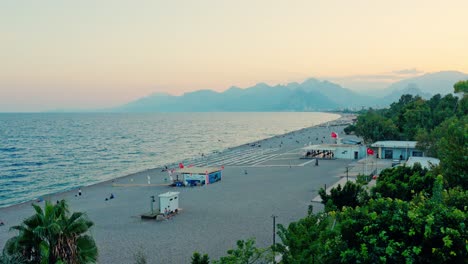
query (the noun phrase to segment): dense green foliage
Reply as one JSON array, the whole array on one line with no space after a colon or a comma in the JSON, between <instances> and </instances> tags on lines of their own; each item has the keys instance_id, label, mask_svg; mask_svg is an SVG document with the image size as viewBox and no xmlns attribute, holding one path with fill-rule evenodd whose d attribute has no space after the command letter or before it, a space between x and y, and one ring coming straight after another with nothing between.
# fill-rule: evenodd
<instances>
[{"instance_id":1,"label":"dense green foliage","mask_svg":"<svg viewBox=\"0 0 468 264\"><path fill-rule=\"evenodd\" d=\"M25 259L20 255L19 254L11 255L5 254L1 254L0 257L0 264L20 264L27 263Z\"/></svg>"},{"instance_id":2,"label":"dense green foliage","mask_svg":"<svg viewBox=\"0 0 468 264\"><path fill-rule=\"evenodd\" d=\"M33 204L35 214L29 218L25 219L21 225L11 227L20 233L7 241L4 251L6 255L11 256L21 255L29 263L68 263L72 264L79 263L96 263L98 252L93 238L87 234L89 228L94 224L86 218L84 214L80 212L76 212L70 215L68 207L64 199L55 205L49 202L45 202L44 211L40 206Z\"/></svg>"},{"instance_id":3,"label":"dense green foliage","mask_svg":"<svg viewBox=\"0 0 468 264\"><path fill-rule=\"evenodd\" d=\"M374 110L370 110L365 114L359 116L356 126L356 135L360 136L367 142L375 141L398 137L398 132L397 128L394 123L391 119L387 119Z\"/></svg>"},{"instance_id":4,"label":"dense green foliage","mask_svg":"<svg viewBox=\"0 0 468 264\"><path fill-rule=\"evenodd\" d=\"M241 240L237 241L237 248L228 250L227 255L222 257L218 260L213 261L213 263L218 264L254 264L271 263L273 259L272 251L268 247L268 249L257 248L255 245L255 239L248 239L247 241Z\"/></svg>"},{"instance_id":5,"label":"dense green foliage","mask_svg":"<svg viewBox=\"0 0 468 264\"><path fill-rule=\"evenodd\" d=\"M208 264L210 263L209 258L207 254L204 254L203 256L199 253L198 252L194 252L192 257L191 260L191 264Z\"/></svg>"},{"instance_id":6,"label":"dense green foliage","mask_svg":"<svg viewBox=\"0 0 468 264\"><path fill-rule=\"evenodd\" d=\"M386 169L381 172L375 187L372 189L373 197L389 197L409 201L416 195L421 194L427 197L431 197L434 181L434 177L427 169L423 169L417 162L413 167L401 166L394 168Z\"/></svg>"},{"instance_id":7,"label":"dense green foliage","mask_svg":"<svg viewBox=\"0 0 468 264\"><path fill-rule=\"evenodd\" d=\"M466 81L460 81L455 84L454 83L454 87L455 93L463 92L464 93L468 93L468 80L464 80Z\"/></svg>"},{"instance_id":8,"label":"dense green foliage","mask_svg":"<svg viewBox=\"0 0 468 264\"><path fill-rule=\"evenodd\" d=\"M464 263L468 257L468 249L466 243L468 236L466 224L468 197L466 191L452 190L449 195L443 188L442 177L437 180L434 185L432 198L428 198L421 194L414 197L411 201L389 198L371 199L365 206L345 207L341 210L312 215L290 224L287 228L279 226L279 235L284 243L277 247L283 256L283 263L445 263L449 262L458 263Z\"/></svg>"},{"instance_id":9,"label":"dense green foliage","mask_svg":"<svg viewBox=\"0 0 468 264\"><path fill-rule=\"evenodd\" d=\"M371 109L365 113L359 116L355 129L357 135L362 137L367 142L374 142L380 140L415 140L419 133L429 133L449 118L461 118L466 115L467 107L467 100L466 95L460 100L456 97L450 94L443 97L439 94L434 96L429 100L425 100L417 96L407 95L403 95L398 102L391 104L390 108L375 110Z\"/></svg>"},{"instance_id":10,"label":"dense green foliage","mask_svg":"<svg viewBox=\"0 0 468 264\"><path fill-rule=\"evenodd\" d=\"M356 126L354 125L350 125L344 128L344 130L345 134L348 135L352 133L355 133L356 129Z\"/></svg>"},{"instance_id":11,"label":"dense green foliage","mask_svg":"<svg viewBox=\"0 0 468 264\"><path fill-rule=\"evenodd\" d=\"M363 186L357 183L351 181L347 181L343 188L342 188L340 184L335 188L331 188L330 194L327 194L324 188L319 189L319 194L321 198L323 203L326 205L328 210L335 209L341 210L345 206L354 207L360 205L365 204L369 198L367 191Z\"/></svg>"},{"instance_id":12,"label":"dense green foliage","mask_svg":"<svg viewBox=\"0 0 468 264\"><path fill-rule=\"evenodd\" d=\"M468 187L468 179L466 173L468 166L468 116L466 116L460 118L454 117L448 119L443 122L430 133L421 133L418 138L420 147L424 149L428 154L438 158L441 160L440 166L441 171L448 181L449 185L454 186L458 185Z\"/></svg>"}]
</instances>

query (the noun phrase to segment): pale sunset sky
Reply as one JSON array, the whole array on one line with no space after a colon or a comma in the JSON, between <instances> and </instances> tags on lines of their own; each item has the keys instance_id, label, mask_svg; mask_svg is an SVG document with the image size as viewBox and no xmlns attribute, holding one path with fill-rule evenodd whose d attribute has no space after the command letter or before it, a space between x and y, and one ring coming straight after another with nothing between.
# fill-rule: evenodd
<instances>
[{"instance_id":1,"label":"pale sunset sky","mask_svg":"<svg viewBox=\"0 0 468 264\"><path fill-rule=\"evenodd\" d=\"M383 89L382 82L391 82L403 77L445 70L455 70L468 73L468 0L404 0L380 1L370 0L338 1L292 0L286 1L264 0L195 0L191 1L173 0L160 1L86 0L73 1L1 0L0 6L0 111L39 111L57 109L105 108L119 105L155 92L166 92L179 95L185 92L201 89L225 90L231 86L247 87L259 82L273 84L301 81L309 77L331 80L355 90L373 88L365 83L376 82L375 89ZM363 83L361 87L350 81L357 78Z\"/></svg>"}]
</instances>

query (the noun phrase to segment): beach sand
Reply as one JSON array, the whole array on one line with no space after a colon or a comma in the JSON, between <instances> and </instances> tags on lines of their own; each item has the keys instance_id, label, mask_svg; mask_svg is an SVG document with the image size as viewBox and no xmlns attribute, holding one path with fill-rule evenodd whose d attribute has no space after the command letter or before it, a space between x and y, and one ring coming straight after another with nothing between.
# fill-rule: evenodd
<instances>
[{"instance_id":1,"label":"beach sand","mask_svg":"<svg viewBox=\"0 0 468 264\"><path fill-rule=\"evenodd\" d=\"M259 247L266 247L272 244L272 215L277 215L276 222L285 225L306 215L309 204L314 204L314 210L322 210L321 203L310 203L317 195L319 189L325 185L330 186L345 175L345 168L353 160L320 160L317 168L312 160L299 159L304 144L331 143L330 132L334 131L344 136L342 123L347 123L352 116L346 116L330 123L330 127L323 125L308 128L256 142L255 146L248 144L229 149L221 153L211 154L205 158L185 162L216 164L225 165L222 181L205 186L176 188L163 185L168 175L159 168L148 170L113 180L82 188L82 196L75 197L78 190L47 196L51 201L66 199L69 203L71 211L84 211L95 224L91 232L97 243L99 250L99 263L135 263L134 253L140 252L145 255L149 263L190 263L190 258L194 251L208 254L214 260L226 254L226 250L234 248L237 240L255 237ZM150 211L150 196L155 196L168 191L180 191L179 203L182 212L167 221L141 220L139 215ZM8 230L10 226L20 224L23 219L33 214L33 209L29 202L0 209L0 219L6 223L0 227L0 247L3 248L5 241L17 233ZM112 187L114 183L137 186ZM151 186L140 186L147 183L147 176L151 177ZM115 194L115 199L104 201L111 193ZM155 208L159 207L156 201Z\"/></svg>"}]
</instances>

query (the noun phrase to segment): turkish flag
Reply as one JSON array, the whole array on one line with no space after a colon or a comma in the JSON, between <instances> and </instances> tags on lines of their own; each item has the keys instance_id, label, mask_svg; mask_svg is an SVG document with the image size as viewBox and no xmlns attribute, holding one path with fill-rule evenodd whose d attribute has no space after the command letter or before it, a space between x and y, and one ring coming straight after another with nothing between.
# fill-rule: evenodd
<instances>
[{"instance_id":1,"label":"turkish flag","mask_svg":"<svg viewBox=\"0 0 468 264\"><path fill-rule=\"evenodd\" d=\"M370 149L372 148L367 148L367 154L369 155L373 155L374 154L374 150Z\"/></svg>"},{"instance_id":2,"label":"turkish flag","mask_svg":"<svg viewBox=\"0 0 468 264\"><path fill-rule=\"evenodd\" d=\"M332 132L331 135L332 138L337 138L338 135L334 132Z\"/></svg>"},{"instance_id":3,"label":"turkish flag","mask_svg":"<svg viewBox=\"0 0 468 264\"><path fill-rule=\"evenodd\" d=\"M180 169L184 168L184 167L183 163L179 163L179 167Z\"/></svg>"}]
</instances>

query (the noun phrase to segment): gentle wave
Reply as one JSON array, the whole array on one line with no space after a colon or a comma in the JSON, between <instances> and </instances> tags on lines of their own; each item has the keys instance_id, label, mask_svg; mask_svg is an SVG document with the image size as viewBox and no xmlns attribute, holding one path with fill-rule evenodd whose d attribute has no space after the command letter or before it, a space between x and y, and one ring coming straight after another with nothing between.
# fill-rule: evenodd
<instances>
[{"instance_id":1,"label":"gentle wave","mask_svg":"<svg viewBox=\"0 0 468 264\"><path fill-rule=\"evenodd\" d=\"M208 155L225 149L307 127L335 119L338 115L320 113L160 113L156 114L0 114L0 207L6 206L34 199L40 196L88 185L182 160L199 157L201 153Z\"/></svg>"}]
</instances>

